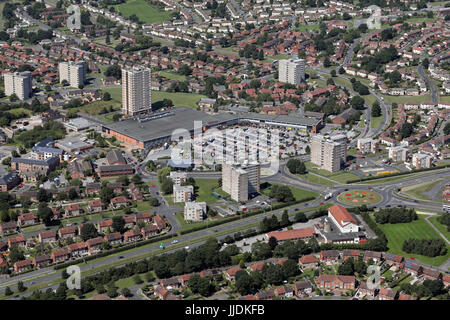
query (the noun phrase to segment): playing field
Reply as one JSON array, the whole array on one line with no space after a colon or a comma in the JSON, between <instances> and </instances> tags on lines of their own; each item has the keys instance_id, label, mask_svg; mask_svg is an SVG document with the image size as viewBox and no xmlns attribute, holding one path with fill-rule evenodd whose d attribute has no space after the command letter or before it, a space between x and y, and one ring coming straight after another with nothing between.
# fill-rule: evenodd
<instances>
[{"instance_id":1,"label":"playing field","mask_svg":"<svg viewBox=\"0 0 450 320\"><path fill-rule=\"evenodd\" d=\"M340 194L337 199L342 203L349 205L359 206L364 204L368 205L372 205L380 202L382 198L380 194L371 190L350 190Z\"/></svg>"},{"instance_id":2,"label":"playing field","mask_svg":"<svg viewBox=\"0 0 450 320\"><path fill-rule=\"evenodd\" d=\"M288 186L292 193L296 201L303 201L309 198L314 197L314 198L318 196L318 194L317 193L298 188L290 186ZM278 184L270 184L269 182L269 186L263 189L261 189L261 193L266 194L264 195L269 195L272 185L276 185L281 186Z\"/></svg>"},{"instance_id":3,"label":"playing field","mask_svg":"<svg viewBox=\"0 0 450 320\"><path fill-rule=\"evenodd\" d=\"M387 224L379 224L379 226L384 232L388 240L389 252L407 257L413 257L424 263L436 266L440 265L446 261L450 256L450 246L447 245L447 256L430 257L414 254L409 254L402 251L402 246L404 241L411 238L420 239L424 239L441 238L425 220L423 215L418 215L418 219L409 223Z\"/></svg>"},{"instance_id":4,"label":"playing field","mask_svg":"<svg viewBox=\"0 0 450 320\"><path fill-rule=\"evenodd\" d=\"M119 11L128 19L130 15L135 14L139 19L139 20L145 23L151 23L167 21L171 19L171 16L169 12L162 11L146 2L145 0L127 0L127 2L119 5L118 6Z\"/></svg>"}]
</instances>

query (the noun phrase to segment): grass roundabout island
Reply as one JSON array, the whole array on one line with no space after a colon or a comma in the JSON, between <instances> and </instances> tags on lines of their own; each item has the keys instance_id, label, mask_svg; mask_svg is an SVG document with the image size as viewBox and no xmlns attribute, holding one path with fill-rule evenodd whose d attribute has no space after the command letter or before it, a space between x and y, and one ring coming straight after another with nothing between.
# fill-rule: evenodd
<instances>
[{"instance_id":1,"label":"grass roundabout island","mask_svg":"<svg viewBox=\"0 0 450 320\"><path fill-rule=\"evenodd\" d=\"M350 190L341 193L337 198L338 201L344 204L357 206L366 205L374 205L382 200L382 196L378 193L372 190Z\"/></svg>"}]
</instances>

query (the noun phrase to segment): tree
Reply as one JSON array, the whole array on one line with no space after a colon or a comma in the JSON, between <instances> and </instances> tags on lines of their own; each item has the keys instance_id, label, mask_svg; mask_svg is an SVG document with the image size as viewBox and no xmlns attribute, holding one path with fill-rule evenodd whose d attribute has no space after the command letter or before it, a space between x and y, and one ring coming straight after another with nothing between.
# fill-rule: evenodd
<instances>
[{"instance_id":1,"label":"tree","mask_svg":"<svg viewBox=\"0 0 450 320\"><path fill-rule=\"evenodd\" d=\"M125 230L125 220L120 216L113 216L112 221L112 227L116 233L117 232L123 233Z\"/></svg>"},{"instance_id":2,"label":"tree","mask_svg":"<svg viewBox=\"0 0 450 320\"><path fill-rule=\"evenodd\" d=\"M350 104L353 108L354 109L359 110L363 108L365 102L363 98L359 96L355 96L350 100Z\"/></svg>"},{"instance_id":3,"label":"tree","mask_svg":"<svg viewBox=\"0 0 450 320\"><path fill-rule=\"evenodd\" d=\"M286 226L290 224L289 216L286 209L285 211L282 215L281 220L281 224L282 226Z\"/></svg>"},{"instance_id":4,"label":"tree","mask_svg":"<svg viewBox=\"0 0 450 320\"><path fill-rule=\"evenodd\" d=\"M161 191L165 194L169 194L173 192L173 181L169 178L165 178L161 185Z\"/></svg>"},{"instance_id":5,"label":"tree","mask_svg":"<svg viewBox=\"0 0 450 320\"><path fill-rule=\"evenodd\" d=\"M140 175L136 174L132 176L131 181L132 182L135 184L139 184L142 183L142 179Z\"/></svg>"},{"instance_id":6,"label":"tree","mask_svg":"<svg viewBox=\"0 0 450 320\"><path fill-rule=\"evenodd\" d=\"M298 265L296 261L292 259L289 259L283 263L282 267L282 271L284 275L285 278L288 278L296 275L299 274L300 271Z\"/></svg>"},{"instance_id":7,"label":"tree","mask_svg":"<svg viewBox=\"0 0 450 320\"><path fill-rule=\"evenodd\" d=\"M250 275L245 271L241 270L236 273L235 278L235 286L237 291L242 295L248 294L251 289L252 285L252 279Z\"/></svg>"},{"instance_id":8,"label":"tree","mask_svg":"<svg viewBox=\"0 0 450 320\"><path fill-rule=\"evenodd\" d=\"M139 275L137 273L133 278L134 283L137 284L142 284L143 282L143 281Z\"/></svg>"},{"instance_id":9,"label":"tree","mask_svg":"<svg viewBox=\"0 0 450 320\"><path fill-rule=\"evenodd\" d=\"M103 95L103 100L106 101L110 101L111 99L111 94L109 92L105 92Z\"/></svg>"},{"instance_id":10,"label":"tree","mask_svg":"<svg viewBox=\"0 0 450 320\"><path fill-rule=\"evenodd\" d=\"M131 296L131 292L129 288L123 288L121 291L122 295L125 297L129 297Z\"/></svg>"},{"instance_id":11,"label":"tree","mask_svg":"<svg viewBox=\"0 0 450 320\"><path fill-rule=\"evenodd\" d=\"M22 292L26 290L27 288L22 281L18 281L17 285L19 292Z\"/></svg>"},{"instance_id":12,"label":"tree","mask_svg":"<svg viewBox=\"0 0 450 320\"><path fill-rule=\"evenodd\" d=\"M9 258L11 262L12 263L16 263L14 262L20 261L25 259L25 257L23 253L17 245L12 245L9 251Z\"/></svg>"},{"instance_id":13,"label":"tree","mask_svg":"<svg viewBox=\"0 0 450 320\"><path fill-rule=\"evenodd\" d=\"M300 222L303 223L308 221L308 219L305 214L306 213L300 212L295 215L295 220L296 222Z\"/></svg>"},{"instance_id":14,"label":"tree","mask_svg":"<svg viewBox=\"0 0 450 320\"><path fill-rule=\"evenodd\" d=\"M47 226L51 225L53 216L53 214L52 210L48 207L46 202L44 202L40 204L38 208L37 215L42 222Z\"/></svg>"},{"instance_id":15,"label":"tree","mask_svg":"<svg viewBox=\"0 0 450 320\"><path fill-rule=\"evenodd\" d=\"M340 74L344 74L345 73L345 69L341 66L338 70L339 75Z\"/></svg>"},{"instance_id":16,"label":"tree","mask_svg":"<svg viewBox=\"0 0 450 320\"><path fill-rule=\"evenodd\" d=\"M9 296L13 294L13 292L8 285L7 287L6 287L4 292L5 296Z\"/></svg>"},{"instance_id":17,"label":"tree","mask_svg":"<svg viewBox=\"0 0 450 320\"><path fill-rule=\"evenodd\" d=\"M89 239L95 238L99 235L98 234L96 227L91 223L84 223L81 229L80 235L84 242L85 241Z\"/></svg>"},{"instance_id":18,"label":"tree","mask_svg":"<svg viewBox=\"0 0 450 320\"><path fill-rule=\"evenodd\" d=\"M115 195L114 190L111 188L107 186L103 186L100 191L99 196L103 203L108 204L110 201Z\"/></svg>"},{"instance_id":19,"label":"tree","mask_svg":"<svg viewBox=\"0 0 450 320\"><path fill-rule=\"evenodd\" d=\"M268 243L261 242L257 242L252 244L251 250L252 254L254 260L263 260L271 257L272 256L272 252L271 248Z\"/></svg>"},{"instance_id":20,"label":"tree","mask_svg":"<svg viewBox=\"0 0 450 320\"><path fill-rule=\"evenodd\" d=\"M68 193L68 198L71 200L78 198L78 194L76 190L74 189L76 188L71 188Z\"/></svg>"},{"instance_id":21,"label":"tree","mask_svg":"<svg viewBox=\"0 0 450 320\"><path fill-rule=\"evenodd\" d=\"M305 163L298 159L289 159L286 165L291 174L302 174L306 173L306 168Z\"/></svg>"},{"instance_id":22,"label":"tree","mask_svg":"<svg viewBox=\"0 0 450 320\"><path fill-rule=\"evenodd\" d=\"M104 73L106 77L112 76L113 77L117 79L121 79L122 74L121 67L117 65L112 65L107 68Z\"/></svg>"},{"instance_id":23,"label":"tree","mask_svg":"<svg viewBox=\"0 0 450 320\"><path fill-rule=\"evenodd\" d=\"M39 202L46 202L48 201L50 197L46 190L42 188L40 188L37 194L37 198Z\"/></svg>"},{"instance_id":24,"label":"tree","mask_svg":"<svg viewBox=\"0 0 450 320\"><path fill-rule=\"evenodd\" d=\"M449 135L450 133L450 121L448 124L447 122L443 130L445 134L445 135Z\"/></svg>"},{"instance_id":25,"label":"tree","mask_svg":"<svg viewBox=\"0 0 450 320\"><path fill-rule=\"evenodd\" d=\"M270 237L268 241L269 246L272 251L274 250L278 243L277 242L276 238L274 237Z\"/></svg>"},{"instance_id":26,"label":"tree","mask_svg":"<svg viewBox=\"0 0 450 320\"><path fill-rule=\"evenodd\" d=\"M114 298L118 296L117 290L114 286L110 286L107 290L106 293L110 298Z\"/></svg>"},{"instance_id":27,"label":"tree","mask_svg":"<svg viewBox=\"0 0 450 320\"><path fill-rule=\"evenodd\" d=\"M324 68L328 68L332 65L331 64L329 57L325 57L324 62L323 60L323 64Z\"/></svg>"},{"instance_id":28,"label":"tree","mask_svg":"<svg viewBox=\"0 0 450 320\"><path fill-rule=\"evenodd\" d=\"M381 108L379 103L377 102L375 102L372 107L371 113L372 117L377 117L381 116Z\"/></svg>"}]
</instances>

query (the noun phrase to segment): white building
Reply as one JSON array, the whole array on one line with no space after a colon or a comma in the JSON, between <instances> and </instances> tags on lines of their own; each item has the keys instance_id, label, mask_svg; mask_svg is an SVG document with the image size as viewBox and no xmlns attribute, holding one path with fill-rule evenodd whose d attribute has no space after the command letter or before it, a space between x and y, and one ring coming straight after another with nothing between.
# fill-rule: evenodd
<instances>
[{"instance_id":1,"label":"white building","mask_svg":"<svg viewBox=\"0 0 450 320\"><path fill-rule=\"evenodd\" d=\"M433 157L430 155L423 153L417 153L412 155L412 165L418 169L423 168L430 168L431 166Z\"/></svg>"},{"instance_id":2,"label":"white building","mask_svg":"<svg viewBox=\"0 0 450 320\"><path fill-rule=\"evenodd\" d=\"M69 83L71 87L79 88L80 86L84 85L86 78L86 66L85 62L81 61L76 62L72 61L67 62L63 62L59 63L59 80L61 84L64 80Z\"/></svg>"},{"instance_id":3,"label":"white building","mask_svg":"<svg viewBox=\"0 0 450 320\"><path fill-rule=\"evenodd\" d=\"M184 186L177 185L173 185L173 199L174 203L184 202L188 202L192 200L194 193L194 188L192 185Z\"/></svg>"},{"instance_id":4,"label":"white building","mask_svg":"<svg viewBox=\"0 0 450 320\"><path fill-rule=\"evenodd\" d=\"M173 181L174 185L180 185L187 180L187 174L188 173L184 172L171 171L169 176L172 181Z\"/></svg>"},{"instance_id":5,"label":"white building","mask_svg":"<svg viewBox=\"0 0 450 320\"><path fill-rule=\"evenodd\" d=\"M21 100L25 100L26 99L31 98L32 92L32 77L31 72L27 71L23 72L8 73L4 74L5 96L10 96L14 94Z\"/></svg>"},{"instance_id":6,"label":"white building","mask_svg":"<svg viewBox=\"0 0 450 320\"><path fill-rule=\"evenodd\" d=\"M388 148L389 152L389 158L393 160L395 162L405 162L407 159L409 151L408 149L402 146L395 146L397 147L392 147Z\"/></svg>"},{"instance_id":7,"label":"white building","mask_svg":"<svg viewBox=\"0 0 450 320\"><path fill-rule=\"evenodd\" d=\"M184 212L184 219L188 221L200 221L204 219L206 215L206 213L207 207L206 202L187 202L185 203Z\"/></svg>"},{"instance_id":8,"label":"white building","mask_svg":"<svg viewBox=\"0 0 450 320\"><path fill-rule=\"evenodd\" d=\"M359 151L364 154L371 153L376 153L378 150L378 141L374 140L370 138L360 138L362 139L358 139L358 141L357 146Z\"/></svg>"},{"instance_id":9,"label":"white building","mask_svg":"<svg viewBox=\"0 0 450 320\"><path fill-rule=\"evenodd\" d=\"M341 163L345 161L346 157L346 144L345 140L341 141L332 139L319 134L317 134L312 137L311 142L311 162L316 165L317 165L322 169L332 172L336 172L340 170L341 166Z\"/></svg>"},{"instance_id":10,"label":"white building","mask_svg":"<svg viewBox=\"0 0 450 320\"><path fill-rule=\"evenodd\" d=\"M248 165L239 167L226 164L222 164L222 190L230 195L232 199L238 202L245 201L249 200L249 195L260 192L260 165Z\"/></svg>"},{"instance_id":11,"label":"white building","mask_svg":"<svg viewBox=\"0 0 450 320\"><path fill-rule=\"evenodd\" d=\"M305 59L284 59L279 61L279 81L284 83L288 83L292 84L297 85L305 80Z\"/></svg>"},{"instance_id":12,"label":"white building","mask_svg":"<svg viewBox=\"0 0 450 320\"><path fill-rule=\"evenodd\" d=\"M129 69L122 69L122 114L134 116L146 114L152 110L151 101L151 72L150 68L138 67L134 67Z\"/></svg>"},{"instance_id":13,"label":"white building","mask_svg":"<svg viewBox=\"0 0 450 320\"><path fill-rule=\"evenodd\" d=\"M359 232L359 225L355 218L348 212L346 208L339 205L334 205L328 209L328 217L337 227L341 233Z\"/></svg>"}]
</instances>

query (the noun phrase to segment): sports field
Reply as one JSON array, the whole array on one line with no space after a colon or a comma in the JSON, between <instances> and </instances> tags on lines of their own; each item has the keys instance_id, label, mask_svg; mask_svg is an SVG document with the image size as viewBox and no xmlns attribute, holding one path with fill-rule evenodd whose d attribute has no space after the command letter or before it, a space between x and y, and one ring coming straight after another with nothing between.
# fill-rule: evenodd
<instances>
[{"instance_id":1,"label":"sports field","mask_svg":"<svg viewBox=\"0 0 450 320\"><path fill-rule=\"evenodd\" d=\"M340 194L337 199L342 203L349 205L353 205L358 206L365 204L366 205L372 205L377 203L381 201L381 195L371 190L350 190Z\"/></svg>"},{"instance_id":2,"label":"sports field","mask_svg":"<svg viewBox=\"0 0 450 320\"><path fill-rule=\"evenodd\" d=\"M296 201L302 201L308 198L315 197L319 196L318 195L317 193L298 188L290 186L287 187L291 190L291 191ZM261 189L261 193L267 195L269 195L272 185L275 185L282 186L278 184L273 184L269 183L269 186L263 189Z\"/></svg>"},{"instance_id":3,"label":"sports field","mask_svg":"<svg viewBox=\"0 0 450 320\"><path fill-rule=\"evenodd\" d=\"M379 224L379 226L384 232L388 240L389 252L403 256L408 258L412 257L424 263L436 266L438 266L445 262L450 256L450 246L447 245L448 253L444 256L430 257L414 254L408 254L401 249L404 241L410 238L421 239L441 238L425 220L423 215L418 215L418 219L409 223L387 224Z\"/></svg>"},{"instance_id":4,"label":"sports field","mask_svg":"<svg viewBox=\"0 0 450 320\"><path fill-rule=\"evenodd\" d=\"M135 14L139 19L141 21L145 23L153 23L167 21L171 19L170 12L162 11L146 2L145 0L127 0L127 2L117 6L122 15L127 18L133 14Z\"/></svg>"}]
</instances>

